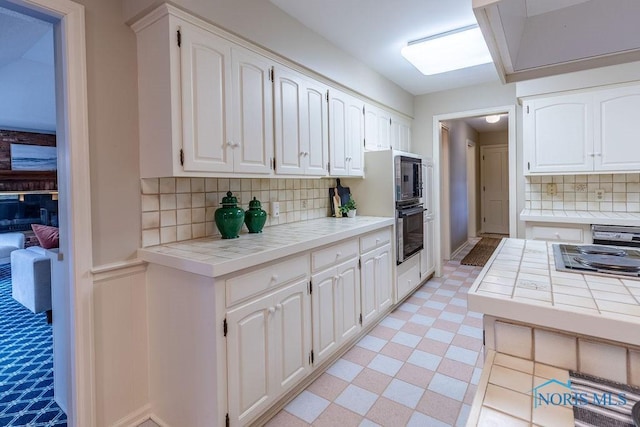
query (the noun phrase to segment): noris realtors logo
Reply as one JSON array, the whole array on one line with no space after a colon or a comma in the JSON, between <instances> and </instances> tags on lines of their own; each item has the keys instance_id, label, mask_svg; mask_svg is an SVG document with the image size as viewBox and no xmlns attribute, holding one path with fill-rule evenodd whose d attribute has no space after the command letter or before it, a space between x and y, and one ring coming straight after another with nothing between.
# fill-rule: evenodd
<instances>
[{"instance_id":1,"label":"noris realtors logo","mask_svg":"<svg viewBox=\"0 0 640 427\"><path fill-rule=\"evenodd\" d=\"M600 406L623 406L628 402L624 393L617 393L573 390L571 387L571 379L565 383L556 379L551 379L533 388L532 392L534 400L534 409L543 406L553 405L554 406L565 406L570 405L577 406L593 404ZM559 387L548 387L554 384L556 384L562 387L562 391L557 391Z\"/></svg>"}]
</instances>

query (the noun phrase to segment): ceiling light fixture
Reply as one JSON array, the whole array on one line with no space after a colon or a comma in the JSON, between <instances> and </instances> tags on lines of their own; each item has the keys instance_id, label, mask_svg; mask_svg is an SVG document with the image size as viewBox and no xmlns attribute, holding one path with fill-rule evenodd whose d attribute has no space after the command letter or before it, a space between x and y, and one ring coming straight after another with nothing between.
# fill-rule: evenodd
<instances>
[{"instance_id":1,"label":"ceiling light fixture","mask_svg":"<svg viewBox=\"0 0 640 427\"><path fill-rule=\"evenodd\" d=\"M491 124L496 123L500 120L500 115L490 115L485 117L486 122Z\"/></svg>"},{"instance_id":2,"label":"ceiling light fixture","mask_svg":"<svg viewBox=\"0 0 640 427\"><path fill-rule=\"evenodd\" d=\"M477 24L469 26L410 42L401 51L401 55L425 75L432 75L491 62L493 61Z\"/></svg>"}]
</instances>

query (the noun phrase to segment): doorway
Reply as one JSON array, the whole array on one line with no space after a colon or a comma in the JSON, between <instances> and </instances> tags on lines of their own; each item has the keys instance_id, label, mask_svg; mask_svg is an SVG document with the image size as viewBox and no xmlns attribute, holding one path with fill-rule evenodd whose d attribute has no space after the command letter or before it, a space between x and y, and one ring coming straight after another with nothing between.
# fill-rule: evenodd
<instances>
[{"instance_id":1,"label":"doorway","mask_svg":"<svg viewBox=\"0 0 640 427\"><path fill-rule=\"evenodd\" d=\"M67 398L67 418L69 426L95 426L93 344L92 281L91 277L92 259L91 192L89 177L89 143L84 6L68 0L0 0L2 6L36 18L51 22L54 27L57 147L58 167L58 193L60 246L58 256L52 263L53 280L63 281L67 286L63 300L64 306L57 309L59 316L66 317L68 321L61 331L62 336L57 347L67 351L67 358L63 364L65 393ZM57 352L54 344L54 359Z\"/></svg>"},{"instance_id":2,"label":"doorway","mask_svg":"<svg viewBox=\"0 0 640 427\"><path fill-rule=\"evenodd\" d=\"M501 143L507 146L506 157L507 196L502 207L506 207L506 227L505 234L515 236L517 227L515 171L516 155L515 106L506 106L433 116L433 157L437 171L434 177L441 181L434 183L434 200L441 205L435 210L443 213L436 218L436 227L440 233L440 244L436 244L436 250L440 248L440 253L436 253L436 275L441 275L443 259L450 259L453 253L465 247L469 239L484 232L483 224L481 183L482 179L481 166L481 146L486 145L496 145L495 141L487 142L478 137L485 131L477 132L472 126L472 120L484 120L487 115L498 115L506 122L505 136L506 140ZM449 131L448 140L444 141L441 130L444 125ZM448 207L443 202L449 200L450 212L443 211ZM444 176L443 170L449 170L449 179ZM460 129L455 136L455 127ZM452 217L455 210L457 217ZM450 252L446 252L447 246Z\"/></svg>"}]
</instances>

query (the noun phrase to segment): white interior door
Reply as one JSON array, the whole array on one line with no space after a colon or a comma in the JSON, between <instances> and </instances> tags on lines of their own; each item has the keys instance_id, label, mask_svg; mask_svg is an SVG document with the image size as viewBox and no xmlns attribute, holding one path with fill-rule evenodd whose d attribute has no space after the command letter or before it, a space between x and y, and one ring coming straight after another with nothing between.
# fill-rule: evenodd
<instances>
[{"instance_id":1,"label":"white interior door","mask_svg":"<svg viewBox=\"0 0 640 427\"><path fill-rule=\"evenodd\" d=\"M482 222L482 231L485 233L492 233L509 234L509 190L508 157L508 145L496 145L494 146L484 146L480 148L481 154L481 174L482 196L481 202Z\"/></svg>"}]
</instances>

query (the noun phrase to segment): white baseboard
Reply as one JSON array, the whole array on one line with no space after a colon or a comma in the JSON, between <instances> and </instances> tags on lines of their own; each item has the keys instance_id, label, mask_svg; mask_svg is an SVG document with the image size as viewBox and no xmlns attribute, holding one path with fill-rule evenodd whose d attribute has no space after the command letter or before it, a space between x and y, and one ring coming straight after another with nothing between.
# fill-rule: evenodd
<instances>
[{"instance_id":1,"label":"white baseboard","mask_svg":"<svg viewBox=\"0 0 640 427\"><path fill-rule=\"evenodd\" d=\"M151 417L151 408L149 404L148 404L115 422L110 426L115 427L136 427L140 424L147 420Z\"/></svg>"}]
</instances>

